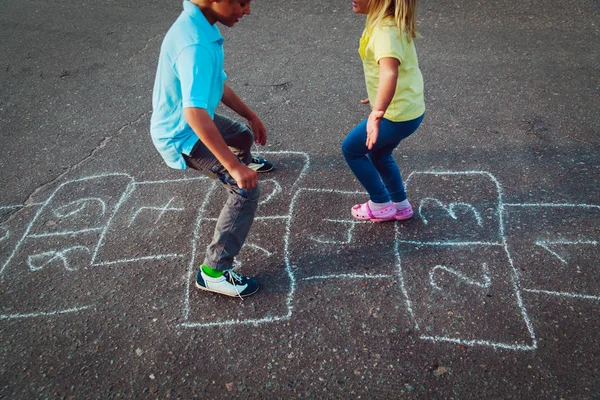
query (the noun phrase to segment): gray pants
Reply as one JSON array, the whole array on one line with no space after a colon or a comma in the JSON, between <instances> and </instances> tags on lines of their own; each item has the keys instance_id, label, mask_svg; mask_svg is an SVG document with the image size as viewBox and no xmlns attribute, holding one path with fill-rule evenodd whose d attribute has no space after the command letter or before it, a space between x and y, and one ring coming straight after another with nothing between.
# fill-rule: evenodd
<instances>
[{"instance_id":1,"label":"gray pants","mask_svg":"<svg viewBox=\"0 0 600 400\"><path fill-rule=\"evenodd\" d=\"M213 269L224 270L232 268L234 258L239 252L245 241L254 219L257 209L260 191L258 186L252 189L241 189L228 172L202 142L198 141L189 156L184 155L187 166L199 171L213 179L217 180L228 193L228 198L223 207L217 221L212 241L207 248L206 254L203 264ZM254 136L251 130L247 126L216 113L213 121L226 143L237 157L246 165L250 163L251 157L251 147L254 141Z\"/></svg>"}]
</instances>

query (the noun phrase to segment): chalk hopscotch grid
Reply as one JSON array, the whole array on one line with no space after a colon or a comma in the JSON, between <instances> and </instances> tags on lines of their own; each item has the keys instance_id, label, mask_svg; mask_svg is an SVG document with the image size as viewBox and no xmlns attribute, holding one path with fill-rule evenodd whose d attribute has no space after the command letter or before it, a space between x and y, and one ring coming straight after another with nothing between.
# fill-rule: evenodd
<instances>
[{"instance_id":1,"label":"chalk hopscotch grid","mask_svg":"<svg viewBox=\"0 0 600 400\"><path fill-rule=\"evenodd\" d=\"M41 206L37 211L33 218L28 225L24 233L7 259L0 269L0 276L3 275L6 269L25 240L29 237L29 233L37 220L43 212L61 189L68 184L89 181L91 180L109 177L126 177L133 181L133 179L130 175L123 173L113 173L109 174L105 174L86 177L65 182L58 186L45 202L43 202Z\"/></svg>"},{"instance_id":2,"label":"chalk hopscotch grid","mask_svg":"<svg viewBox=\"0 0 600 400\"><path fill-rule=\"evenodd\" d=\"M508 249L504 232L504 222L503 215L506 207L579 207L600 209L598 205L558 203L555 204L541 203L506 204L502 202L502 189L496 178L488 172L480 171L427 171L410 173L407 183L415 173L434 175L459 175L478 174L488 176L496 185L499 195L499 202L497 210L500 226L501 243L487 242L426 242L397 240L394 250L397 262L397 273L408 311L417 329L419 325L414 316L411 303L403 281L401 260L398 249L399 243L407 243L419 245L459 246L482 245L495 245L503 247L508 257L512 272L511 281L515 295L530 334L532 341L531 345L512 344L422 335L422 339L437 342L449 342L470 345L481 345L514 350L532 350L537 348L537 340L521 297L521 291L576 298L598 300L600 297L570 293L520 288L520 278ZM0 270L1 276L26 238L46 237L54 234L28 235L34 223L61 188L66 184L113 176L127 177L131 180L112 213L95 248L91 264L96 266L127 262L151 260L167 257L183 257L183 255L169 254L95 263L96 256L113 217L118 209L132 193L136 185L178 182L192 180L198 180L204 178L188 178L177 180L168 180L137 182L128 174L114 173L87 177L66 182L59 186L45 202L0 207L2 209L15 209L24 207L41 206L27 227L25 232ZM289 239L291 235L291 220L297 200L301 193L308 191L324 193L363 194L362 192L349 192L334 190L300 188L294 195L290 204L290 211L288 215L264 217L257 217L257 219L277 219L286 220L286 233L284 239L284 259L287 273L290 279L290 289L286 302L288 309L287 315L279 317L267 317L260 319L223 321L207 323L184 322L178 326L190 328L231 325L254 325L291 319L296 288L296 282L289 256ZM202 214L207 203L203 203L199 212L193 239L191 260L188 269L185 292L184 320L189 317L189 299L191 275L194 271L200 225L203 220L217 220L212 218L203 218ZM85 310L93 306L90 305L49 312L0 315L0 319L10 319L57 315ZM328 279L385 279L394 275L337 274L333 275L308 277L303 280ZM292 152L267 152L274 154L303 154L307 161L299 177L292 187L295 187L304 175L309 166L309 158L306 153ZM87 230L67 232L58 232L54 235L74 235ZM597 245L597 241L580 241L566 244L588 244ZM396 237L399 237L399 224L395 224ZM331 222L351 222L344 220L331 220ZM88 231L97 231L103 228L92 228ZM205 202L210 197L208 193Z\"/></svg>"},{"instance_id":3,"label":"chalk hopscotch grid","mask_svg":"<svg viewBox=\"0 0 600 400\"><path fill-rule=\"evenodd\" d=\"M23 243L27 238L29 233L37 220L42 213L54 198L57 193L65 186L69 184L88 181L96 179L114 176L117 177L127 177L131 180L133 179L130 175L122 173L112 173L110 174L104 174L86 177L65 182L57 187L45 202L41 203L41 207L38 209L33 218L28 225L24 233L5 262L0 269L0 276L2 276L15 255ZM93 305L85 305L61 310L45 312L14 314L4 314L0 315L0 320L9 319L13 319L43 316L52 316L80 311L87 309Z\"/></svg>"},{"instance_id":4,"label":"chalk hopscotch grid","mask_svg":"<svg viewBox=\"0 0 600 400\"><path fill-rule=\"evenodd\" d=\"M527 310L523 302L520 291L520 277L509 252L505 235L504 216L503 189L497 179L490 173L483 171L420 171L410 173L404 185L408 186L412 178L417 174L421 175L444 176L458 176L481 175L485 176L495 184L498 194L498 203L496 212L498 216L500 243L491 242L487 245L497 245L503 247L507 255L512 273L510 278L517 305L520 311L531 339L531 344L507 343L482 340L468 340L445 336L439 336L421 335L420 339L436 342L449 342L473 346L474 345L480 345L513 350L535 350L538 346L532 323L529 318ZM409 314L414 324L416 330L420 330L403 278L402 267L399 249L399 244L404 241L396 240L396 250L398 274L401 281L401 286ZM455 246L471 246L474 242L450 242ZM396 230L397 238L399 234L399 230ZM437 246L441 242L434 242ZM451 214L452 208L447 211Z\"/></svg>"},{"instance_id":5,"label":"chalk hopscotch grid","mask_svg":"<svg viewBox=\"0 0 600 400\"><path fill-rule=\"evenodd\" d=\"M162 180L152 180L137 182L131 175L124 173L107 173L70 180L59 185L45 201L23 205L12 205L0 207L0 209L16 209L34 206L40 206L33 218L27 226L24 233L5 262L0 269L0 276L4 274L6 269L23 243L28 239L43 238L61 236L73 236L93 232L101 232L99 240L93 251L90 264L91 267L114 265L124 263L186 257L184 254L163 254L108 261L96 262L97 256L113 218L122 205L133 193L137 185L172 183L205 180L209 178L203 176L189 178ZM125 177L130 179L118 202L112 210L108 221L104 227L96 228L90 228L74 231L64 231L51 233L29 234L32 228L39 217L64 186L74 183L84 182L109 177ZM38 316L56 315L83 310L91 306L81 306L58 311L22 314L0 315L0 319L11 319ZM100 201L103 210L102 215L106 213L106 205L101 199L95 198L77 199L74 203L82 204L80 208L65 215L77 213L84 207L86 201ZM292 154L303 155L307 161L301 173L302 178L309 166L307 153L293 152L267 152L271 154ZM65 260L65 254L75 248L69 248L55 253L51 261L57 258ZM271 196L276 194L282 189L274 180L275 186L275 192ZM8 240L9 234L7 230L0 241ZM65 261L66 270L72 270L68 265ZM263 202L269 201L270 197L262 201ZM43 255L52 255L48 252ZM166 210L160 209L161 213Z\"/></svg>"},{"instance_id":6,"label":"chalk hopscotch grid","mask_svg":"<svg viewBox=\"0 0 600 400\"><path fill-rule=\"evenodd\" d=\"M188 275L186 281L186 290L184 296L183 322L177 327L186 328L201 328L225 326L250 325L257 326L262 324L290 320L293 312L293 301L296 288L296 280L289 261L289 243L291 215L293 215L294 204L299 192L304 189L299 189L292 198L288 215L269 217L258 217L255 219L281 219L286 221L286 233L284 236L284 256L285 270L290 280L290 289L286 298L287 314L280 316L268 316L261 318L254 318L241 320L237 319L211 322L197 322L189 321L190 305L189 297L192 278L196 268L196 262L197 244L200 234L200 225L203 220L217 220L210 218L202 218L204 212L200 213L193 236L194 243L193 252L194 255L188 267ZM272 152L262 152L261 155L299 155L305 157L305 163L298 177L292 186L292 190L304 177L310 165L310 158L308 154L303 152L276 151ZM204 208L208 203L209 197L206 197L203 206Z\"/></svg>"},{"instance_id":7,"label":"chalk hopscotch grid","mask_svg":"<svg viewBox=\"0 0 600 400\"><path fill-rule=\"evenodd\" d=\"M3 207L13 209L24 207L40 206L20 239L6 261L0 269L0 276L4 274L6 269L23 243L30 238L34 239L61 236L71 236L100 231L101 235L92 253L90 264L91 267L105 266L126 263L186 257L184 254L162 254L124 259L96 262L98 251L102 246L104 238L111 224L112 220L122 205L132 194L138 185L170 183L177 183L181 182L207 180L207 177L197 177L172 180L160 180L136 182L131 175L124 173L107 173L67 181L58 186L52 193L46 201L20 206L15 205ZM36 221L63 187L70 184L84 182L109 177L124 177L130 180L118 201L111 211L110 217L104 227L79 230L39 234L29 234ZM0 320L27 318L41 316L49 316L65 314L88 309L93 305L88 305L53 311L33 313L0 314ZM76 246L54 252L46 252L36 256L55 254L47 263L56 259L62 259L67 270L72 270L65 258L66 253L76 248L84 248L91 252L86 246ZM101 199L95 198L77 199L74 203L84 203L91 200L98 201L102 204L103 215L106 211L106 205ZM31 255L28 261L30 268L35 269L31 264ZM83 206L77 211L81 210Z\"/></svg>"}]
</instances>

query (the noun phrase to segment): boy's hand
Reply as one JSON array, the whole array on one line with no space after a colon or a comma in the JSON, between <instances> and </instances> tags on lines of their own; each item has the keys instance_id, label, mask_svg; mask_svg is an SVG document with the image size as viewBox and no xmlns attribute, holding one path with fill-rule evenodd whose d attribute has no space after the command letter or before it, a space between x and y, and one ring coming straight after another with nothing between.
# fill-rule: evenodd
<instances>
[{"instance_id":1,"label":"boy's hand","mask_svg":"<svg viewBox=\"0 0 600 400\"><path fill-rule=\"evenodd\" d=\"M258 176L256 172L243 164L239 162L239 165L229 170L230 174L237 184L241 189L251 189L257 186L258 182Z\"/></svg>"},{"instance_id":2,"label":"boy's hand","mask_svg":"<svg viewBox=\"0 0 600 400\"><path fill-rule=\"evenodd\" d=\"M264 146L266 144L267 138L266 128L264 126L261 120L254 114L248 121L252 130L254 134L254 138L255 142L259 144Z\"/></svg>"},{"instance_id":3,"label":"boy's hand","mask_svg":"<svg viewBox=\"0 0 600 400\"><path fill-rule=\"evenodd\" d=\"M379 132L379 125L381 120L385 114L385 111L373 110L370 114L368 118L367 125L367 136L366 145L370 151L377 141Z\"/></svg>"}]
</instances>

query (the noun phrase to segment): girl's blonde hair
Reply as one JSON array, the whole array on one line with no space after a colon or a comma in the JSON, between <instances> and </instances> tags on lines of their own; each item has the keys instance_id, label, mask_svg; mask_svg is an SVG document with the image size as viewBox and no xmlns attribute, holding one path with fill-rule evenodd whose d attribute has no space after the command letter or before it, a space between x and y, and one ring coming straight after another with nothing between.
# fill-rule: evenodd
<instances>
[{"instance_id":1,"label":"girl's blonde hair","mask_svg":"<svg viewBox=\"0 0 600 400\"><path fill-rule=\"evenodd\" d=\"M367 29L371 30L376 26L381 23L384 18L392 17L401 34L406 34L409 41L417 37L416 22L416 6L417 0L370 0L368 6Z\"/></svg>"}]
</instances>

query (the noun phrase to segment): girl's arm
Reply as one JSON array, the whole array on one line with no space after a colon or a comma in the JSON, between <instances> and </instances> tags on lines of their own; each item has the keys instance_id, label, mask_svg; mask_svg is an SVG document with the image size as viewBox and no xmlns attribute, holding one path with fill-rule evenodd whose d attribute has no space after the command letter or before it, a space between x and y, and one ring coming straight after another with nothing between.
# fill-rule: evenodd
<instances>
[{"instance_id":1,"label":"girl's arm","mask_svg":"<svg viewBox=\"0 0 600 400\"><path fill-rule=\"evenodd\" d=\"M223 95L221 100L223 104L244 118L248 121L253 132L254 136L256 142L262 145L266 144L267 137L266 130L262 122L258 117L236 94L227 84L225 84Z\"/></svg>"},{"instance_id":2,"label":"girl's arm","mask_svg":"<svg viewBox=\"0 0 600 400\"><path fill-rule=\"evenodd\" d=\"M400 62L397 58L386 57L379 60L379 88L377 92L376 98L372 107L372 111L369 116L367 124L367 139L366 144L369 150L373 148L378 138L379 128L379 124L394 96L396 89L398 74L398 69Z\"/></svg>"}]
</instances>

